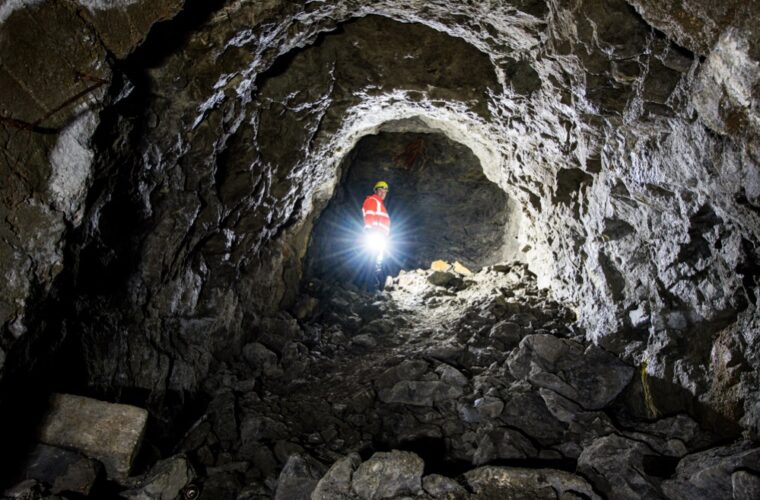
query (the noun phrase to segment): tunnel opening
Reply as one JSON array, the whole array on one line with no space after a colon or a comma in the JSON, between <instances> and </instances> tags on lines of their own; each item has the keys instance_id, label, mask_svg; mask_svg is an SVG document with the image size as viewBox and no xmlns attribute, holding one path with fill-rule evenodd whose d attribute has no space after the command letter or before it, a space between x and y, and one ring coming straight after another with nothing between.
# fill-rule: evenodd
<instances>
[{"instance_id":1,"label":"tunnel opening","mask_svg":"<svg viewBox=\"0 0 760 500\"><path fill-rule=\"evenodd\" d=\"M504 228L509 226L511 203L505 192L485 177L479 160L470 149L438 133L381 132L362 138L345 158L340 168L340 180L331 199L315 224L306 257L305 278L336 282L360 284L372 257L362 244L363 231L362 204L377 181L384 180L391 186L385 202L391 221L390 247L385 265L385 275L396 276L400 271L429 267L433 261L459 262L473 271L506 259L505 241L508 236Z\"/></svg>"}]
</instances>

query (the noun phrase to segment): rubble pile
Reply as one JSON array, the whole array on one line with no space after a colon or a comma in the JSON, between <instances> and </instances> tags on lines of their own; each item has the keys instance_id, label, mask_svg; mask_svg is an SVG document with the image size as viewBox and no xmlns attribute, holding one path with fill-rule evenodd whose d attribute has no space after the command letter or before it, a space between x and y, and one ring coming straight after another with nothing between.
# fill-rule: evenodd
<instances>
[{"instance_id":1,"label":"rubble pile","mask_svg":"<svg viewBox=\"0 0 760 500\"><path fill-rule=\"evenodd\" d=\"M493 265L473 274L460 265L405 272L387 280L383 293L368 293L357 288L310 281L292 312L268 319L253 341L205 382L205 390L213 396L206 410L175 448L177 455L157 464L141 478L132 480L126 498L163 498L160 485L175 492L191 483L206 498L349 499L402 498L676 498L709 497L733 490L736 498L746 498L757 487L760 449L745 441L725 445L726 436L685 413L656 417L647 414L665 393L645 394L639 370L585 339L572 310L552 300L523 263Z\"/></svg>"}]
</instances>

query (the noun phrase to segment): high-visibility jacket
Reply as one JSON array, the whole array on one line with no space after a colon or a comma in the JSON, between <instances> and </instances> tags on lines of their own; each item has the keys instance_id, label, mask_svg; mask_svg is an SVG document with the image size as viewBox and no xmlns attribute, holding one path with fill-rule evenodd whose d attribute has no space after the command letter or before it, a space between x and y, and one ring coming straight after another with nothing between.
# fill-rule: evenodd
<instances>
[{"instance_id":1,"label":"high-visibility jacket","mask_svg":"<svg viewBox=\"0 0 760 500\"><path fill-rule=\"evenodd\" d=\"M374 193L366 198L362 207L365 229L379 229L386 235L390 235L390 218L384 204L382 199Z\"/></svg>"}]
</instances>

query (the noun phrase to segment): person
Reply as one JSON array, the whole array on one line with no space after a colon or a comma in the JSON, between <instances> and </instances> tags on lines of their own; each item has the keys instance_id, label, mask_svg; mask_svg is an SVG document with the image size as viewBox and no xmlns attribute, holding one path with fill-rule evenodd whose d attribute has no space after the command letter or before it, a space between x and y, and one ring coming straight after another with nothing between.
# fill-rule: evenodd
<instances>
[{"instance_id":1,"label":"person","mask_svg":"<svg viewBox=\"0 0 760 500\"><path fill-rule=\"evenodd\" d=\"M367 196L362 207L362 211L366 236L370 251L373 255L373 268L368 281L370 286L381 290L384 280L383 262L387 244L390 236L391 220L384 203L390 187L387 182L381 180L374 185L374 194Z\"/></svg>"}]
</instances>

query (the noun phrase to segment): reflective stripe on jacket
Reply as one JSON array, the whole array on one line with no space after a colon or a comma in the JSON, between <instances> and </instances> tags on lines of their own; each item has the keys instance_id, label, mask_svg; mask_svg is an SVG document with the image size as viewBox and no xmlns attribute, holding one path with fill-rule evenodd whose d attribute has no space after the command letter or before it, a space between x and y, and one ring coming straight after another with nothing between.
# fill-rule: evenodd
<instances>
[{"instance_id":1,"label":"reflective stripe on jacket","mask_svg":"<svg viewBox=\"0 0 760 500\"><path fill-rule=\"evenodd\" d=\"M382 200L379 196L373 194L366 198L362 207L362 211L364 220L364 227L370 229L377 228L384 232L388 236L390 232L390 218Z\"/></svg>"}]
</instances>

